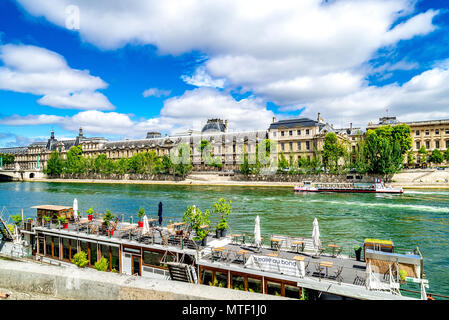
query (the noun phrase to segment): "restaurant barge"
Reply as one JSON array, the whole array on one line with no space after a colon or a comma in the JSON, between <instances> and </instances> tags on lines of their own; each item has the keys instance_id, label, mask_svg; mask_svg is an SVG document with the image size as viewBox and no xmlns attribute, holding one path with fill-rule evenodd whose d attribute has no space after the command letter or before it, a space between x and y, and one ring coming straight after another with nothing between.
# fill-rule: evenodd
<instances>
[{"instance_id":1,"label":"restaurant barge","mask_svg":"<svg viewBox=\"0 0 449 320\"><path fill-rule=\"evenodd\" d=\"M314 184L310 181L304 181L302 186L295 186L294 189L295 192L323 192L356 193L376 193L399 194L403 194L403 188L397 188L387 187L381 180L376 180L376 183L314 183Z\"/></svg>"},{"instance_id":2,"label":"restaurant barge","mask_svg":"<svg viewBox=\"0 0 449 320\"><path fill-rule=\"evenodd\" d=\"M344 300L349 299L374 300L389 299L427 299L428 280L423 279L423 259L418 248L413 253L401 254L396 252L393 242L367 238L363 246L363 258L343 255L340 247L336 244L315 248L311 238L272 235L266 238L267 244L256 246L251 235L234 234L221 238L209 235L204 246L192 240L194 236L187 224L180 222L161 227L154 224L155 220L149 219L150 229L145 235L137 224L116 221L107 225L100 219L73 219L73 211L70 207L52 206L34 206L37 210L37 220L25 222L19 230L20 239L16 238L13 242L28 248L30 257L41 262L59 265L69 265L75 254L81 251L87 253L88 267L92 269L101 256L108 259L108 271L153 278L167 279L281 296L292 298L313 300L330 299ZM403 295L401 286L405 283L415 283L419 288L415 297ZM61 215L66 216L70 222L63 226L55 219ZM47 222L41 219L43 215L52 216L52 221Z\"/></svg>"}]
</instances>

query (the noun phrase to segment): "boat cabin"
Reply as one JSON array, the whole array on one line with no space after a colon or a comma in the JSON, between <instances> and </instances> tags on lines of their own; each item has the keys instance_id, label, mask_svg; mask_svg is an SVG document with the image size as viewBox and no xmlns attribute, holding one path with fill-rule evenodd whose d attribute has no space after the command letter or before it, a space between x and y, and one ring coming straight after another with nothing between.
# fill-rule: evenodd
<instances>
[{"instance_id":1,"label":"boat cabin","mask_svg":"<svg viewBox=\"0 0 449 320\"><path fill-rule=\"evenodd\" d=\"M64 216L67 220L72 221L74 220L74 215L73 208L71 207L66 206L50 205L37 205L39 206L34 206L30 208L36 208L37 210L37 219L42 222L43 216L50 216L51 218L52 224L56 222L58 217Z\"/></svg>"}]
</instances>

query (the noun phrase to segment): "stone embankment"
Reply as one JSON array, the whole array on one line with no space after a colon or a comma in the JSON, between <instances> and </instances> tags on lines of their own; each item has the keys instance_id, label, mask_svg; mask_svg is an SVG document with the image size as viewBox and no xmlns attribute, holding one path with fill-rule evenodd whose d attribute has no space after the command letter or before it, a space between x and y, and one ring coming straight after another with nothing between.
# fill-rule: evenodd
<instances>
[{"instance_id":1,"label":"stone embankment","mask_svg":"<svg viewBox=\"0 0 449 320\"><path fill-rule=\"evenodd\" d=\"M185 283L176 281L155 279L99 271L87 268L82 269L75 266L67 267L52 266L29 261L15 261L0 259L0 289L12 294L9 299L17 299L23 297L23 299L66 299L89 300L95 299L102 300L251 300L286 299L286 298L202 285Z\"/></svg>"}]
</instances>

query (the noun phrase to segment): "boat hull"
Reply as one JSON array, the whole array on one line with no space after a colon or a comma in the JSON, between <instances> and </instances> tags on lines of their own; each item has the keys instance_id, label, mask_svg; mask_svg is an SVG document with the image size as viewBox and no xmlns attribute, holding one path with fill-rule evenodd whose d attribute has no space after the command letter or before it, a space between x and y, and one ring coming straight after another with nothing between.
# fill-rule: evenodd
<instances>
[{"instance_id":1,"label":"boat hull","mask_svg":"<svg viewBox=\"0 0 449 320\"><path fill-rule=\"evenodd\" d=\"M349 189L312 189L294 188L295 193L296 192L329 192L350 193L379 193L398 194L402 194L404 190L400 189L394 189L388 190L390 189L380 190L374 190L376 189L371 190L367 190Z\"/></svg>"}]
</instances>

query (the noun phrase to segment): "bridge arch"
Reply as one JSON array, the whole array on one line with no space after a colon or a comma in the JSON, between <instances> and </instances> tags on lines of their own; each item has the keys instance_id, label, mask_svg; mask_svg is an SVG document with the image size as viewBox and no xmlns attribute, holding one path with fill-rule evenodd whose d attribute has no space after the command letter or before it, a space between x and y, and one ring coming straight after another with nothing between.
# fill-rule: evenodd
<instances>
[{"instance_id":1,"label":"bridge arch","mask_svg":"<svg viewBox=\"0 0 449 320\"><path fill-rule=\"evenodd\" d=\"M0 173L0 181L13 181L13 177L10 175Z\"/></svg>"}]
</instances>

